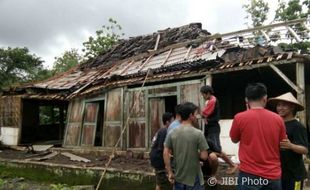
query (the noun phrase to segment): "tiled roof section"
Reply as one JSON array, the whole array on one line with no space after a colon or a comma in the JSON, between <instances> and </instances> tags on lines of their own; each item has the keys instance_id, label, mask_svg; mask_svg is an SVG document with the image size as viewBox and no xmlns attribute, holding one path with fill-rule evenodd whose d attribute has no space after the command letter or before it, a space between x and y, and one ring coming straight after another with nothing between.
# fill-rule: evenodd
<instances>
[{"instance_id":1,"label":"tiled roof section","mask_svg":"<svg viewBox=\"0 0 310 190\"><path fill-rule=\"evenodd\" d=\"M202 66L207 67L213 67L213 69L217 69L212 62L217 63L219 62L229 64L242 63L254 59L275 54L272 47L268 48L257 46L253 48L247 49L237 47L226 49L209 49L209 42L206 42L195 48L185 46L172 49L166 51L156 55L151 55L151 56L136 60L124 60L123 62L115 63L112 65L86 70L77 70L59 78L55 78L49 81L33 84L31 88L38 88L54 90L62 90L77 89L86 84L89 86L95 85L101 83L106 80L121 78L128 78L143 75L147 70L151 69L154 71L169 72L171 68L186 67L190 65L182 63L189 63L198 61L207 63Z\"/></svg>"},{"instance_id":2,"label":"tiled roof section","mask_svg":"<svg viewBox=\"0 0 310 190\"><path fill-rule=\"evenodd\" d=\"M282 52L284 53L270 54L265 54L257 57L253 59L249 59L245 57L243 59L234 61L223 62L223 59L219 58L216 60L211 60L207 61L200 59L190 62L185 62L172 65L165 67L154 69L151 71L146 81L164 80L168 80L180 78L188 74L195 75L203 75L207 72L223 71L236 68L249 67L259 66L261 64L268 64L272 62L282 61L290 61L293 57L293 52ZM100 83L89 88L84 91L79 95L85 95L99 91L104 88L114 87L128 85L133 85L144 81L147 72L145 72L134 75L120 76L109 79L103 83ZM244 51L243 53L238 52L244 56L250 52ZM230 52L225 56L229 56L234 57ZM238 59L235 56L234 59Z\"/></svg>"},{"instance_id":3,"label":"tiled roof section","mask_svg":"<svg viewBox=\"0 0 310 190\"><path fill-rule=\"evenodd\" d=\"M158 36L160 35L157 49L161 49L170 45L191 40L210 35L208 31L202 29L201 23L193 23L191 24L174 28L168 28L149 35L146 35L134 37L127 40L121 40L116 46L105 53L88 62L81 65L81 69L97 67L104 64L108 64L112 62L118 61L144 53L146 53L150 50L154 50Z\"/></svg>"}]
</instances>

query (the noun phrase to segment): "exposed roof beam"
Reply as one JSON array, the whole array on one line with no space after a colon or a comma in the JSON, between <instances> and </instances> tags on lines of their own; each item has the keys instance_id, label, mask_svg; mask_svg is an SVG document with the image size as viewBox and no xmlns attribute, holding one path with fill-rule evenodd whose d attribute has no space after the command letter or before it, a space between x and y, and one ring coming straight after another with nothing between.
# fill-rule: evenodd
<instances>
[{"instance_id":1,"label":"exposed roof beam","mask_svg":"<svg viewBox=\"0 0 310 190\"><path fill-rule=\"evenodd\" d=\"M303 89L302 89L296 85L295 84L295 83L290 80L284 73L273 64L268 65L284 80L287 84L293 88L296 92L301 93L303 92Z\"/></svg>"}]
</instances>

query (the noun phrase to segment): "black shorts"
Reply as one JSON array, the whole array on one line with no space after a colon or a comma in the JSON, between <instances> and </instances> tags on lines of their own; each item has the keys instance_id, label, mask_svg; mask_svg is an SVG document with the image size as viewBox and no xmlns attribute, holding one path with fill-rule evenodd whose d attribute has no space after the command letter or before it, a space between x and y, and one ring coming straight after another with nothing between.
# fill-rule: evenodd
<instances>
[{"instance_id":1,"label":"black shorts","mask_svg":"<svg viewBox=\"0 0 310 190\"><path fill-rule=\"evenodd\" d=\"M162 188L167 187L169 184L168 177L167 179L167 174L165 169L160 169L162 170L155 169L156 182L156 186L157 185Z\"/></svg>"},{"instance_id":2,"label":"black shorts","mask_svg":"<svg viewBox=\"0 0 310 190\"><path fill-rule=\"evenodd\" d=\"M202 172L204 177L209 176L211 175L212 171L209 161L209 160L204 161L200 160L204 163L203 164L201 168Z\"/></svg>"},{"instance_id":3,"label":"black shorts","mask_svg":"<svg viewBox=\"0 0 310 190\"><path fill-rule=\"evenodd\" d=\"M206 140L208 144L209 148L210 151L213 152L221 153L222 152L222 148L220 142L220 133L207 133L206 136Z\"/></svg>"}]
</instances>

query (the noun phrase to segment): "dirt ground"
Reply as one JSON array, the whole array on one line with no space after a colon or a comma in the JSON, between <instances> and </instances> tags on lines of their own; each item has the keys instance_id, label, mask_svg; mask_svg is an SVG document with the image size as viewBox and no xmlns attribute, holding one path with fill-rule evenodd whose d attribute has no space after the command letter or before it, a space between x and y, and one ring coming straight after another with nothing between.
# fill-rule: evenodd
<instances>
[{"instance_id":1,"label":"dirt ground","mask_svg":"<svg viewBox=\"0 0 310 190\"><path fill-rule=\"evenodd\" d=\"M122 170L126 170L146 172L153 172L153 168L151 167L149 159L141 157L140 155L126 154L122 156L116 156L112 161L109 167ZM41 161L39 162L50 163L54 163L59 164L80 166L85 167L105 167L105 165L109 159L108 155L85 154L77 153L76 152L72 154L86 158L92 161L88 163L76 161L72 161L67 157L61 154L60 153L50 159ZM24 180L25 179L20 180L16 179L9 179L5 181L6 189L10 190L17 189L15 190L32 189L51 189L50 184L38 184L35 182ZM25 160L29 158L29 157L36 158L38 157L34 157L36 154L25 151L20 151L9 149L5 149L0 151L0 158L11 160ZM226 173L227 166L221 163L217 173L217 180L218 178L220 183L223 177L235 177L237 174L232 175L228 176ZM220 190L234 189L234 186L221 186ZM15 180L20 181L17 183L11 183ZM0 190L1 188L1 180L0 182Z\"/></svg>"},{"instance_id":2,"label":"dirt ground","mask_svg":"<svg viewBox=\"0 0 310 190\"><path fill-rule=\"evenodd\" d=\"M61 154L59 154L47 160L39 161L42 162L55 163L60 164L80 166L87 167L105 167L105 165L108 161L109 160L109 156L108 155L102 156L97 156L93 154L86 154L72 153L75 155L85 158L89 159L91 162L86 163L77 161L72 161L67 157ZM112 159L112 161L109 167L112 168L126 170L142 171L147 172L152 172L153 170L151 166L150 165L149 159L138 158L125 156L117 156ZM7 159L23 160L28 159L31 157L34 158L41 157L39 156L35 156L36 154L28 152L29 151L20 151L8 149L1 150L0 157L0 158Z\"/></svg>"}]
</instances>

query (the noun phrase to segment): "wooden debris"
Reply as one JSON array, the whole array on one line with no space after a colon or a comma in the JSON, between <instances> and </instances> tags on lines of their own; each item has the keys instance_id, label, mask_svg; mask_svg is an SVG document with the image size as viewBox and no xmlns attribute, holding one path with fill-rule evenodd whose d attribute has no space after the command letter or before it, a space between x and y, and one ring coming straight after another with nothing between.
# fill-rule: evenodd
<instances>
[{"instance_id":1,"label":"wooden debris","mask_svg":"<svg viewBox=\"0 0 310 190\"><path fill-rule=\"evenodd\" d=\"M60 153L63 155L70 158L70 160L74 161L85 162L92 162L90 160L76 155L72 154L68 152L62 152L64 153Z\"/></svg>"},{"instance_id":2,"label":"wooden debris","mask_svg":"<svg viewBox=\"0 0 310 190\"><path fill-rule=\"evenodd\" d=\"M27 156L24 158L31 158L40 156L44 156L51 153L52 152L47 151L46 152L38 153Z\"/></svg>"},{"instance_id":3,"label":"wooden debris","mask_svg":"<svg viewBox=\"0 0 310 190\"><path fill-rule=\"evenodd\" d=\"M27 147L18 146L12 145L13 146L9 146L9 148L14 150L21 151L26 151L27 149Z\"/></svg>"},{"instance_id":4,"label":"wooden debris","mask_svg":"<svg viewBox=\"0 0 310 190\"><path fill-rule=\"evenodd\" d=\"M55 145L32 145L34 151L37 152L44 151L48 150L48 149L53 147Z\"/></svg>"},{"instance_id":5,"label":"wooden debris","mask_svg":"<svg viewBox=\"0 0 310 190\"><path fill-rule=\"evenodd\" d=\"M45 156L36 158L30 158L25 160L29 161L31 160L32 161L41 161L51 159L51 158L56 156L57 154L58 156L58 152L53 152Z\"/></svg>"}]
</instances>

